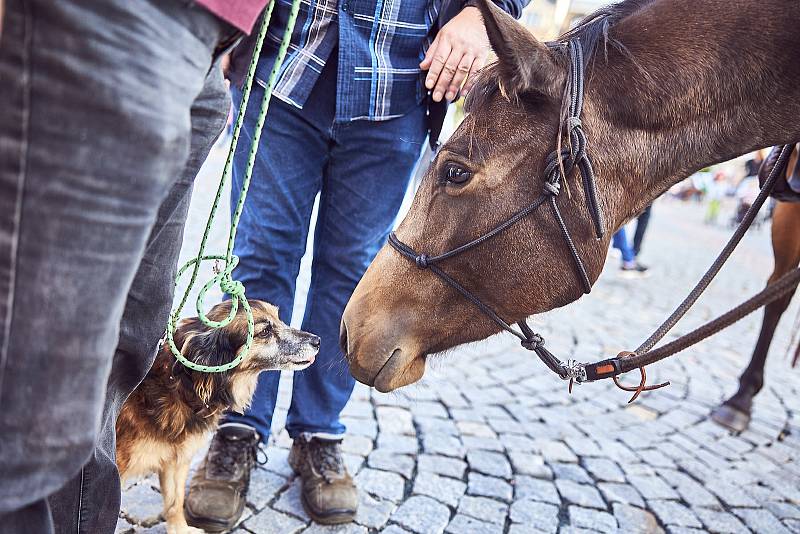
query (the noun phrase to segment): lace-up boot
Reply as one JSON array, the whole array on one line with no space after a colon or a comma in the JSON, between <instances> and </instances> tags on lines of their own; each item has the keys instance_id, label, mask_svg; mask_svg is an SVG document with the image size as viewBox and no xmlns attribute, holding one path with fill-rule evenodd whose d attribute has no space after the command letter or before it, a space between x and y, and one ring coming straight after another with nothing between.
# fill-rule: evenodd
<instances>
[{"instance_id":1,"label":"lace-up boot","mask_svg":"<svg viewBox=\"0 0 800 534\"><path fill-rule=\"evenodd\" d=\"M353 521L357 512L358 498L357 491L353 480L345 468L342 456L340 440L334 440L302 435L295 439L288 460L290 465L302 479L302 502L306 511L312 519L321 524L338 524Z\"/></svg>"},{"instance_id":2,"label":"lace-up boot","mask_svg":"<svg viewBox=\"0 0 800 534\"><path fill-rule=\"evenodd\" d=\"M211 532L219 532L233 528L241 516L245 505L251 471L255 465L259 440L257 432L253 429L242 425L224 425L218 429L211 442L209 450L192 479L185 503L185 515L189 525Z\"/></svg>"}]
</instances>

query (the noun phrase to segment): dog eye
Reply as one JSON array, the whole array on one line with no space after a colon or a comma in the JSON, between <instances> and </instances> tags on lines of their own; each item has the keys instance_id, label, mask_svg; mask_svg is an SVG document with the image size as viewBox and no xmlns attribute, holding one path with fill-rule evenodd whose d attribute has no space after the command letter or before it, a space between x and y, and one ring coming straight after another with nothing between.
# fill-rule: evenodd
<instances>
[{"instance_id":1,"label":"dog eye","mask_svg":"<svg viewBox=\"0 0 800 534\"><path fill-rule=\"evenodd\" d=\"M472 174L469 170L458 164L453 162L450 162L445 165L444 172L444 180L449 183L457 185L461 185L467 182L471 178Z\"/></svg>"},{"instance_id":2,"label":"dog eye","mask_svg":"<svg viewBox=\"0 0 800 534\"><path fill-rule=\"evenodd\" d=\"M259 337L270 337L273 333L273 326L271 322L267 321L266 321L262 327L261 331L256 335Z\"/></svg>"}]
</instances>

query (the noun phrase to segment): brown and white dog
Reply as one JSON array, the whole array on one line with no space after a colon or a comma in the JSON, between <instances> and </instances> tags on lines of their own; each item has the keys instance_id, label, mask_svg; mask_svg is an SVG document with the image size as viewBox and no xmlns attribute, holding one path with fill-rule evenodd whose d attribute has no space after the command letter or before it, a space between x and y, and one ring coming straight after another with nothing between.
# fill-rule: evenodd
<instances>
[{"instance_id":1,"label":"brown and white dog","mask_svg":"<svg viewBox=\"0 0 800 534\"><path fill-rule=\"evenodd\" d=\"M216 428L222 415L229 410L242 411L250 404L260 372L268 370L301 370L312 364L319 349L320 340L317 336L290 327L280 321L275 307L260 301L250 300L255 326L254 340L244 360L231 370L219 373L204 373L193 371L176 361L166 344L161 348L149 373L123 405L116 424L116 445L117 465L122 479L158 472L167 528L170 534L202 532L187 525L183 512L184 490L192 457ZM203 365L220 365L232 361L244 346L247 334L246 318L241 306L234 320L226 328L210 329L197 318L185 319L178 324L174 338L176 345L187 359ZM207 316L217 322L228 316L231 306L228 301L214 307Z\"/></svg>"}]
</instances>

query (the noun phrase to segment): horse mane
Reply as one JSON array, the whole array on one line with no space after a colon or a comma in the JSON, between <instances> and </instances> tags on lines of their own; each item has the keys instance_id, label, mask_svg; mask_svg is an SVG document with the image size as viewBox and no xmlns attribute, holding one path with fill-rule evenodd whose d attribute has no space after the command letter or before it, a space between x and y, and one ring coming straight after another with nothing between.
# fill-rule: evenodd
<instances>
[{"instance_id":1,"label":"horse mane","mask_svg":"<svg viewBox=\"0 0 800 534\"><path fill-rule=\"evenodd\" d=\"M609 35L610 29L619 21L635 12L654 0L625 0L603 7L584 17L577 25L560 36L554 41L545 43L554 53L555 58L566 66L568 59L568 53L565 45L572 39L578 39L583 47L585 64L591 68L594 64L595 53L599 45L603 45L604 59L607 60L608 46L611 45L626 55L630 55L623 43ZM467 113L485 104L493 94L499 90L505 94L504 90L501 86L496 63L484 69L479 74L473 88L467 97L464 104Z\"/></svg>"}]
</instances>

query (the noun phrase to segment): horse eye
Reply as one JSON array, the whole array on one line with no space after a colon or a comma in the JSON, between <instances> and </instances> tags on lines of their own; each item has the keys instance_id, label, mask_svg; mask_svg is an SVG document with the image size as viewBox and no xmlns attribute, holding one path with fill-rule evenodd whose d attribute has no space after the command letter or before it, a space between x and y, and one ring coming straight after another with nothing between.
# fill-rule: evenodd
<instances>
[{"instance_id":1,"label":"horse eye","mask_svg":"<svg viewBox=\"0 0 800 534\"><path fill-rule=\"evenodd\" d=\"M445 169L445 180L451 183L460 185L466 183L471 178L472 174L470 171L458 164L454 163L447 163Z\"/></svg>"}]
</instances>

